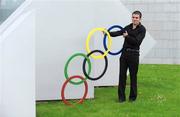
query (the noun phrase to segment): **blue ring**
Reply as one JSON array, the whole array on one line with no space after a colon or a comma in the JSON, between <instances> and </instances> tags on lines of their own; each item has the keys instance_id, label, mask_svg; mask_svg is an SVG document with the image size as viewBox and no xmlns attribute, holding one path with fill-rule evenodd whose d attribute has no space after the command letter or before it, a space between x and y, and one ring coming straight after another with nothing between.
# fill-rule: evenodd
<instances>
[{"instance_id":1,"label":"blue ring","mask_svg":"<svg viewBox=\"0 0 180 117\"><path fill-rule=\"evenodd\" d=\"M115 25L111 26L108 30L108 32L114 28L119 28L120 30L124 30L124 28L118 25ZM107 35L106 34L104 35L103 44L106 51L108 50L108 49L106 45L106 39ZM109 51L108 53L112 55L117 55L121 53L122 52L122 48L120 51L114 53Z\"/></svg>"}]
</instances>

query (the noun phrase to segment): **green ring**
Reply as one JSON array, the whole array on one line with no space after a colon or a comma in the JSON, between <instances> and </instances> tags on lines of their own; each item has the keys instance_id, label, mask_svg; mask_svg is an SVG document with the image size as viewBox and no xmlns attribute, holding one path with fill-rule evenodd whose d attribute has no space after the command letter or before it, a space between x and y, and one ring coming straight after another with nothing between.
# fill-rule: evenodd
<instances>
[{"instance_id":1,"label":"green ring","mask_svg":"<svg viewBox=\"0 0 180 117\"><path fill-rule=\"evenodd\" d=\"M77 56L81 56L85 58L86 60L87 58L88 66L88 76L90 74L91 70L91 64L90 60L85 54L81 53L77 53L73 55L68 59L68 60L65 65L64 72L65 78L68 79L69 77L67 72L68 66L70 62L73 58ZM71 84L78 85L84 82L83 80L79 82L75 82L70 80L69 82L70 82ZM85 77L85 81L87 78L88 77Z\"/></svg>"}]
</instances>

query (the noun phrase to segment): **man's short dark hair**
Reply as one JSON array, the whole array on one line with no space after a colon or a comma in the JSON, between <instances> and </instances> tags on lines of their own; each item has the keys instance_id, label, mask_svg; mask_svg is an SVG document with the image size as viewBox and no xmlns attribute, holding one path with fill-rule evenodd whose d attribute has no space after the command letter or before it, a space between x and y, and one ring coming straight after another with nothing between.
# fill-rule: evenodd
<instances>
[{"instance_id":1,"label":"man's short dark hair","mask_svg":"<svg viewBox=\"0 0 180 117\"><path fill-rule=\"evenodd\" d=\"M140 16L140 19L142 17L142 13L139 11L137 10L135 11L131 14L136 14Z\"/></svg>"}]
</instances>

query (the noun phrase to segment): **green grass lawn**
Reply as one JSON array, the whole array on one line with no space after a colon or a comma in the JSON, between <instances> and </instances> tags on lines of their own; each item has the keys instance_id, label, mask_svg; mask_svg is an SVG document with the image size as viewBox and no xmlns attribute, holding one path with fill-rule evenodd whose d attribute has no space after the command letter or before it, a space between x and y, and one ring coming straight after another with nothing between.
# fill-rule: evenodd
<instances>
[{"instance_id":1,"label":"green grass lawn","mask_svg":"<svg viewBox=\"0 0 180 117\"><path fill-rule=\"evenodd\" d=\"M80 105L76 105L75 107L70 107L63 104L62 101L53 101L38 103L36 105L36 111L37 117L180 117L180 65L147 65L143 64L139 66L138 81L138 97L136 101L132 103L127 101L124 103L118 103L117 92L117 87L107 87L95 88L95 99L87 99L84 103ZM128 98L129 90L129 85L127 85L126 92ZM129 79L126 83L129 84Z\"/></svg>"}]
</instances>

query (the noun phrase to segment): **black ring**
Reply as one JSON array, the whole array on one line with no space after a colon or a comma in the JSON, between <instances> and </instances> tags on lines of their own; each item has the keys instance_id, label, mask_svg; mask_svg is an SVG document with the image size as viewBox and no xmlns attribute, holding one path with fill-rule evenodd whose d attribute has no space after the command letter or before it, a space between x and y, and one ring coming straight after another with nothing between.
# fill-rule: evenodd
<instances>
[{"instance_id":1,"label":"black ring","mask_svg":"<svg viewBox=\"0 0 180 117\"><path fill-rule=\"evenodd\" d=\"M83 64L83 72L86 77L90 80L97 80L101 78L105 73L107 69L108 65L108 61L107 56L104 56L105 63L105 67L104 70L100 76L95 78L90 77L87 73L86 70L85 65L86 67L86 61L88 60L84 59ZM91 51L87 56L88 57L92 54L96 52L98 52L102 54L103 56L104 52L100 50L93 50L95 51Z\"/></svg>"}]
</instances>

